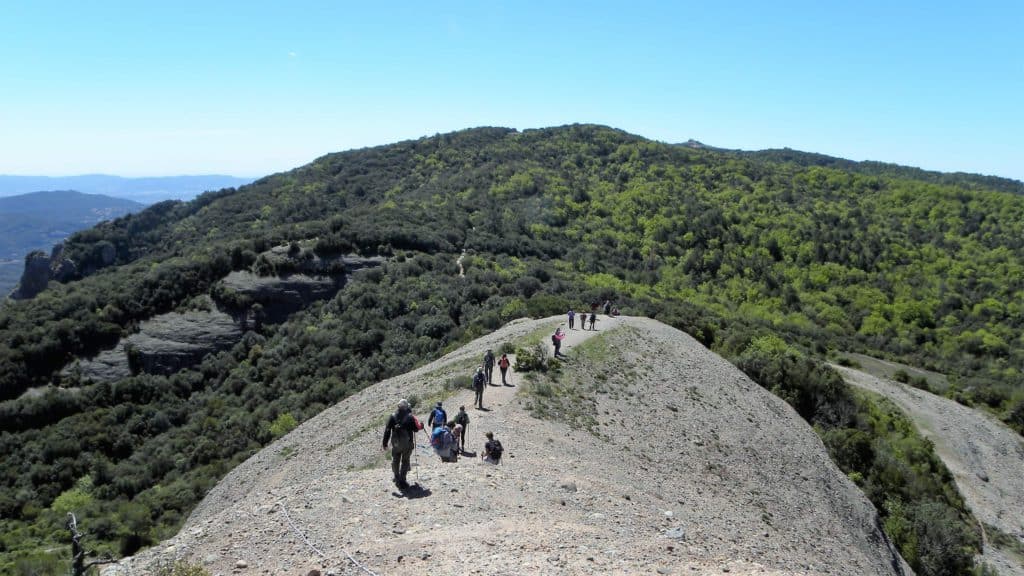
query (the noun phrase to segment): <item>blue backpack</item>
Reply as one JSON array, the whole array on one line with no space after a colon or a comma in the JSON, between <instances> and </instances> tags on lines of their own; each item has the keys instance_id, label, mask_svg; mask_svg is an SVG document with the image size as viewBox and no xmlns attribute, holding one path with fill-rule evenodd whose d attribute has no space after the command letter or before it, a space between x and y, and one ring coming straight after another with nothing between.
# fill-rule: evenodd
<instances>
[{"instance_id":1,"label":"blue backpack","mask_svg":"<svg viewBox=\"0 0 1024 576\"><path fill-rule=\"evenodd\" d=\"M433 448L442 449L451 448L454 443L454 438L450 430L445 426L434 429L431 438L431 444Z\"/></svg>"},{"instance_id":2,"label":"blue backpack","mask_svg":"<svg viewBox=\"0 0 1024 576\"><path fill-rule=\"evenodd\" d=\"M447 423L446 413L443 409L439 408L435 408L432 414L432 427L435 428L443 426Z\"/></svg>"}]
</instances>

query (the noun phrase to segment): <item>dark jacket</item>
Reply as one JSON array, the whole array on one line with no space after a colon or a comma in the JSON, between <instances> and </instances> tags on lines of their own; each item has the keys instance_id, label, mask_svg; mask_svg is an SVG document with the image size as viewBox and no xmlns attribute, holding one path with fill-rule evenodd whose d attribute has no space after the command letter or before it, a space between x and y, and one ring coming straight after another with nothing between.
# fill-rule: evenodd
<instances>
[{"instance_id":1,"label":"dark jacket","mask_svg":"<svg viewBox=\"0 0 1024 576\"><path fill-rule=\"evenodd\" d=\"M493 367L495 359L494 355L489 351L484 355L483 359L485 367L489 368Z\"/></svg>"},{"instance_id":2,"label":"dark jacket","mask_svg":"<svg viewBox=\"0 0 1024 576\"><path fill-rule=\"evenodd\" d=\"M474 375L473 384L474 389L483 389L485 383L486 377L483 372L478 372Z\"/></svg>"},{"instance_id":3,"label":"dark jacket","mask_svg":"<svg viewBox=\"0 0 1024 576\"><path fill-rule=\"evenodd\" d=\"M413 433L417 430L416 422L411 411L398 411L389 417L388 421L385 428L382 445L386 449L393 436L396 443L400 441L411 441Z\"/></svg>"},{"instance_id":4,"label":"dark jacket","mask_svg":"<svg viewBox=\"0 0 1024 576\"><path fill-rule=\"evenodd\" d=\"M490 458L496 462L500 460L503 452L503 448L499 440L493 439L485 442L484 456Z\"/></svg>"}]
</instances>

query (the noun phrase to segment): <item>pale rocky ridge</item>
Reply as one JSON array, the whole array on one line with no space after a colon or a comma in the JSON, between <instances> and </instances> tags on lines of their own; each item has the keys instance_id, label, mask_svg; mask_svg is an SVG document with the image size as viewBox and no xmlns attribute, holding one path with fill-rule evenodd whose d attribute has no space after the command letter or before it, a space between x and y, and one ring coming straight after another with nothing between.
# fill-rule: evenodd
<instances>
[{"instance_id":1,"label":"pale rocky ridge","mask_svg":"<svg viewBox=\"0 0 1024 576\"><path fill-rule=\"evenodd\" d=\"M550 334L562 318L514 322L412 372L386 380L336 404L244 462L220 482L197 507L176 537L104 571L108 574L146 574L156 561L179 558L202 564L214 574L361 574L818 574L878 575L911 573L881 531L876 510L834 465L814 431L787 405L686 334L648 318L601 318L596 331L571 330L563 345L566 378L578 383L582 402L595 402L595 434L531 416L522 375L513 374L514 387L487 387L484 402L490 411L471 410L468 448L479 451L485 430L493 430L506 448L503 465L491 466L471 457L444 465L420 441L410 479L423 487L417 498L402 498L391 485L389 459L380 449L382 425L400 397L420 399L416 412L424 419L432 400L442 397L451 417L461 404L472 407L472 391L445 389L452 377L468 375L486 350L539 332ZM579 363L576 346L600 346L607 352L601 362Z\"/></svg>"},{"instance_id":2,"label":"pale rocky ridge","mask_svg":"<svg viewBox=\"0 0 1024 576\"><path fill-rule=\"evenodd\" d=\"M993 526L1024 544L1024 443L1018 434L988 415L945 398L884 378L878 378L855 369L833 365L849 383L887 397L909 416L923 435L934 443L935 450L952 474L959 490L971 512L984 525ZM983 553L975 561L995 567L1001 576L1024 576L1024 559L996 548L985 538Z\"/></svg>"}]
</instances>

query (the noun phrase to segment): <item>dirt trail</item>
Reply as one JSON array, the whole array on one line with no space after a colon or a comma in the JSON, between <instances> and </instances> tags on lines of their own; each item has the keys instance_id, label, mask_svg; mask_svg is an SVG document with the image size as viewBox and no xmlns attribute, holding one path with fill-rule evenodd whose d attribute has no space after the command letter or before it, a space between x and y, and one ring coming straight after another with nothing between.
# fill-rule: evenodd
<instances>
[{"instance_id":1,"label":"dirt trail","mask_svg":"<svg viewBox=\"0 0 1024 576\"><path fill-rule=\"evenodd\" d=\"M854 369L833 365L849 383L889 398L909 416L922 433L934 443L936 452L950 470L965 501L980 522L992 526L1024 542L1024 442L1019 435L988 415L945 398L890 380L878 378ZM996 567L1002 576L1024 576L1024 560L987 546L980 560Z\"/></svg>"},{"instance_id":2,"label":"dirt trail","mask_svg":"<svg viewBox=\"0 0 1024 576\"><path fill-rule=\"evenodd\" d=\"M145 574L160 558L177 557L202 564L215 574L307 575L314 568L326 574L470 574L493 575L685 574L776 575L789 574L890 575L907 573L879 528L877 513L855 486L831 463L818 437L792 409L682 332L646 318L601 316L595 331L567 330L561 349L567 356L557 399L564 410L585 410L593 429L573 428L558 412L541 421L529 407L541 398L513 371L513 386L488 386L483 397L486 410L471 409L467 449L479 453L486 431L493 431L506 450L498 467L468 456L455 463L441 463L420 434L410 479L422 488L403 496L391 485L388 453L380 451L382 425L400 397L415 399L420 417L440 398L450 413L473 405L473 391L449 387L453 379L471 374L487 349L538 337L550 348L549 336L565 317L517 321L420 368L370 387L332 406L237 467L204 498L176 537L127 561L106 574ZM586 344L588 362L578 361Z\"/></svg>"}]
</instances>

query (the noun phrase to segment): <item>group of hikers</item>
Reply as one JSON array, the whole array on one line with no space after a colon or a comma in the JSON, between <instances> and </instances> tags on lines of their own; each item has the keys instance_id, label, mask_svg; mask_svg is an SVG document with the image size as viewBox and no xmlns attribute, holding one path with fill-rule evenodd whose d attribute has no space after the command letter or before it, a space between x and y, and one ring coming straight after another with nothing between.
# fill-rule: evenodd
<instances>
[{"instance_id":1,"label":"group of hikers","mask_svg":"<svg viewBox=\"0 0 1024 576\"><path fill-rule=\"evenodd\" d=\"M395 485L401 490L408 490L407 474L411 467L410 458L416 446L415 433L426 428L413 414L410 403L403 399L398 404L396 412L389 417L384 431L382 448L387 449L390 443L392 451L392 468ZM459 456L469 454L465 449L467 430L470 418L464 406L460 406L459 411L450 421L442 402L438 401L430 413L427 422L430 432L430 444L443 462L456 462ZM475 394L474 407L483 411L483 393L487 386L493 386L493 369L496 364L501 372L501 385L513 386L508 377L510 361L506 353L496 359L492 349L487 349L481 365L476 368L472 381ZM579 312L580 328L586 331L588 319L590 330L595 330L599 308L608 316L613 317L619 315L619 310L607 299L602 305L598 301L591 304L589 313ZM503 451L502 443L494 437L493 432L487 432L481 458L484 462L500 464ZM559 326L552 336L555 357L562 357L560 349L565 334ZM567 313L569 329L575 329L576 312L570 308Z\"/></svg>"},{"instance_id":2,"label":"group of hikers","mask_svg":"<svg viewBox=\"0 0 1024 576\"><path fill-rule=\"evenodd\" d=\"M602 306L597 302L592 303L590 307L591 311L589 315L585 312L580 312L578 315L580 319L580 329L587 330L587 323L589 319L589 330L596 330L597 311L600 306L603 310L605 315L611 317L619 316L619 309L612 304L610 300L606 300ZM563 358L565 355L561 353L561 344L566 335L559 326L551 337L555 358ZM568 323L569 329L574 330L577 313L574 309L569 308L567 312Z\"/></svg>"},{"instance_id":3,"label":"group of hikers","mask_svg":"<svg viewBox=\"0 0 1024 576\"><path fill-rule=\"evenodd\" d=\"M411 404L403 398L398 404L396 412L389 417L384 431L382 449L387 449L391 444L393 481L400 491L408 489L407 475L411 467L411 457L416 446L415 433L426 428L413 414ZM426 424L430 431L430 444L443 462L457 462L458 456L469 454L465 449L467 430L470 418L464 406L460 406L458 413L450 421L441 401L438 401L431 411ZM496 362L501 371L502 385L511 386L507 379L507 371L511 363L505 353L496 361L492 350L488 349L484 357L482 365L477 368L473 378L473 386L476 396L476 408L483 409L483 391L486 385L494 385L492 380L493 368ZM485 435L486 440L480 457L483 462L500 465L503 447L489 430Z\"/></svg>"},{"instance_id":4,"label":"group of hikers","mask_svg":"<svg viewBox=\"0 0 1024 576\"><path fill-rule=\"evenodd\" d=\"M610 300L606 300L602 305L596 301L590 304L590 314L582 310L578 314L580 321L580 330L587 330L587 324L589 319L589 330L596 330L597 314L598 308L602 309L605 315L610 317L619 316L619 311ZM569 329L575 329L575 321L577 314L574 309L569 308L567 312L568 322Z\"/></svg>"}]
</instances>

